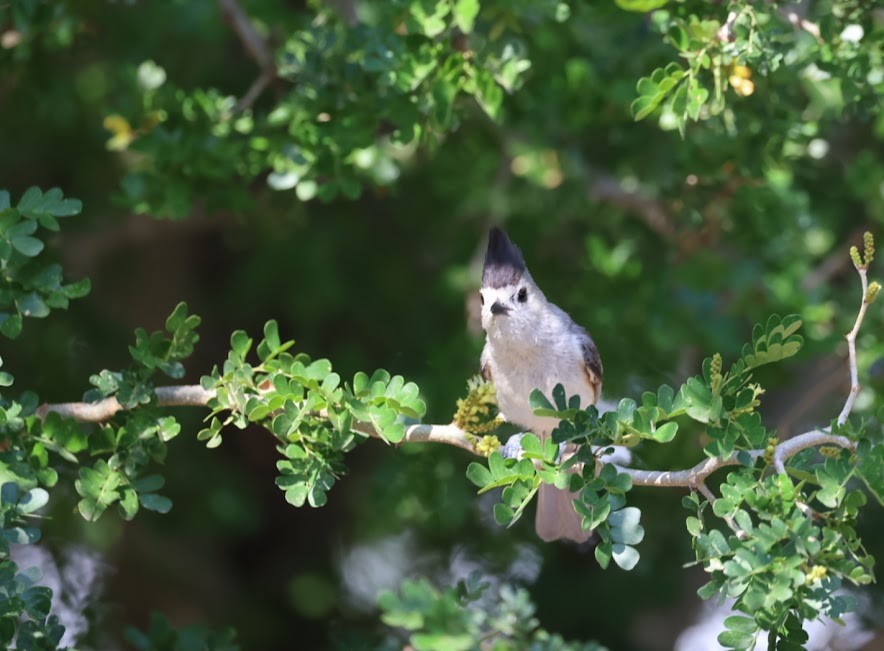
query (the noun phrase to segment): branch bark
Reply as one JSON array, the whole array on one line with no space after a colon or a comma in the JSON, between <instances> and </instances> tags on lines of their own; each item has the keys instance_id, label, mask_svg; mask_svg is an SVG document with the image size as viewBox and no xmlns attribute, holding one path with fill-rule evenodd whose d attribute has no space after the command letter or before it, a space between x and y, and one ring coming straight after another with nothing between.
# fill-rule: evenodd
<instances>
[{"instance_id":1,"label":"branch bark","mask_svg":"<svg viewBox=\"0 0 884 651\"><path fill-rule=\"evenodd\" d=\"M103 422L110 419L117 413L126 410L114 396L95 402L73 402L48 404L43 404L36 410L36 414L41 420L45 420L49 413L56 413L64 417L71 418L79 422ZM160 386L156 388L157 404L162 407L183 406L205 407L215 395L215 391L208 391L199 385Z\"/></svg>"}]
</instances>

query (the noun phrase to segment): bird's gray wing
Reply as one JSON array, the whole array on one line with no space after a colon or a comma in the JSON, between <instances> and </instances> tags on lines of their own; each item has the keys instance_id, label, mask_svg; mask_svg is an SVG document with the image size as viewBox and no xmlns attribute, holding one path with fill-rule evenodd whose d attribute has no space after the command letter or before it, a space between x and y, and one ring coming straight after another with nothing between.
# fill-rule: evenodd
<instances>
[{"instance_id":1,"label":"bird's gray wing","mask_svg":"<svg viewBox=\"0 0 884 651\"><path fill-rule=\"evenodd\" d=\"M603 369L601 359L598 350L591 337L584 329L580 328L582 332L581 341L581 346L584 364L584 371L586 374L588 382L593 386L595 393L595 400L598 401L601 391L601 387L603 379Z\"/></svg>"},{"instance_id":2,"label":"bird's gray wing","mask_svg":"<svg viewBox=\"0 0 884 651\"><path fill-rule=\"evenodd\" d=\"M480 369L481 377L486 381L492 381L492 377L490 363L490 354L488 345L486 341L486 344L483 348L480 358Z\"/></svg>"}]
</instances>

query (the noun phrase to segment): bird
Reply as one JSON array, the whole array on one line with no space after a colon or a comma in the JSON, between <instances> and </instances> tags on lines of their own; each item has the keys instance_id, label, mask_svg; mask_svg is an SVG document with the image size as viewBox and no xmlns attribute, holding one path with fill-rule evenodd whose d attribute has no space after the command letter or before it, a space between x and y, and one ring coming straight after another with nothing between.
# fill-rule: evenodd
<instances>
[{"instance_id":1,"label":"bird","mask_svg":"<svg viewBox=\"0 0 884 651\"><path fill-rule=\"evenodd\" d=\"M580 395L581 407L597 403L602 393L603 369L598 349L588 331L579 325L563 310L548 300L530 275L521 252L501 227L490 228L480 287L481 320L486 339L480 360L482 378L493 383L501 416L504 420L532 431L545 442L559 422L556 418L536 416L529 404L529 396L535 388L549 397L556 384L562 383L567 396ZM572 504L575 494L545 483L539 487L535 523L536 534L546 542L563 539L583 544L593 533L584 529Z\"/></svg>"}]
</instances>

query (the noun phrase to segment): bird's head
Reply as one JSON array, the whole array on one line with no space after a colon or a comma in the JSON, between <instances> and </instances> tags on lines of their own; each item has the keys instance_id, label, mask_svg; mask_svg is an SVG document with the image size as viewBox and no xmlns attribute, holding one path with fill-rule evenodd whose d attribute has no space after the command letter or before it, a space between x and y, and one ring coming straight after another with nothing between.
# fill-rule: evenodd
<instances>
[{"instance_id":1,"label":"bird's head","mask_svg":"<svg viewBox=\"0 0 884 651\"><path fill-rule=\"evenodd\" d=\"M480 290L482 327L491 338L528 337L535 328L547 303L545 296L536 285L527 269L521 252L510 240L502 229L495 227L490 230Z\"/></svg>"}]
</instances>

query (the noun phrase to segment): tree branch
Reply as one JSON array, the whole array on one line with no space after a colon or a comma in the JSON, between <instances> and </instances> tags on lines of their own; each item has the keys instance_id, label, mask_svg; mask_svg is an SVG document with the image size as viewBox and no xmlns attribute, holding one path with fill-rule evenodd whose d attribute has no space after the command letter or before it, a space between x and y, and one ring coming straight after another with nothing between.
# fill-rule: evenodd
<instances>
[{"instance_id":1,"label":"tree branch","mask_svg":"<svg viewBox=\"0 0 884 651\"><path fill-rule=\"evenodd\" d=\"M690 468L670 471L642 470L612 464L621 473L629 475L634 486L646 486L685 487L702 492L708 499L711 493L704 483L707 477L722 467L741 464L737 452L725 457L707 458ZM861 263L856 250L851 251L855 266L860 276L862 288L862 300L853 329L845 336L848 342L851 388L838 420L839 427L845 423L853 407L859 388L855 341L867 309L879 287L877 283L870 294L866 268L871 260L871 235L867 238L865 263ZM856 443L845 437L820 429L814 429L777 444L772 461L777 473L786 473L785 462L801 450L824 445L830 445L852 450L856 450ZM82 422L101 422L109 419L124 408L114 396L94 403L75 402L67 403L43 404L35 412L43 420L51 412ZM415 424L407 427L402 443L441 443L456 446L478 455L474 443L476 438L454 425ZM206 406L216 394L197 385L163 386L155 389L158 406ZM356 422L352 429L376 438L383 438L370 423ZM753 461L765 454L763 449L744 451Z\"/></svg>"},{"instance_id":2,"label":"tree branch","mask_svg":"<svg viewBox=\"0 0 884 651\"><path fill-rule=\"evenodd\" d=\"M708 476L720 468L740 463L735 453L728 457L707 458L689 469L660 471L634 469L614 464L618 471L631 477L633 485L695 488L704 482ZM453 424L417 424L407 427L402 443L442 443L455 446L476 454L474 443L475 438ZM51 412L82 422L103 422L124 409L116 399L111 397L95 403L61 403L40 405L36 413L42 420ZM854 450L855 444L845 437L832 435L820 430L814 430L789 439L778 446L775 459L779 459L783 462L803 449L824 445L835 445ZM197 385L157 387L157 406L206 406L215 393ZM353 425L355 430L376 438L382 438L369 423L358 422ZM746 452L754 460L763 455L764 451L759 449Z\"/></svg>"},{"instance_id":3,"label":"tree branch","mask_svg":"<svg viewBox=\"0 0 884 651\"><path fill-rule=\"evenodd\" d=\"M670 216L661 203L637 190L631 190L624 188L619 179L612 175L596 170L592 170L589 176L591 180L588 189L588 194L591 199L598 202L607 202L621 207L637 215L649 228L667 241L673 239L675 232L675 227Z\"/></svg>"}]
</instances>

